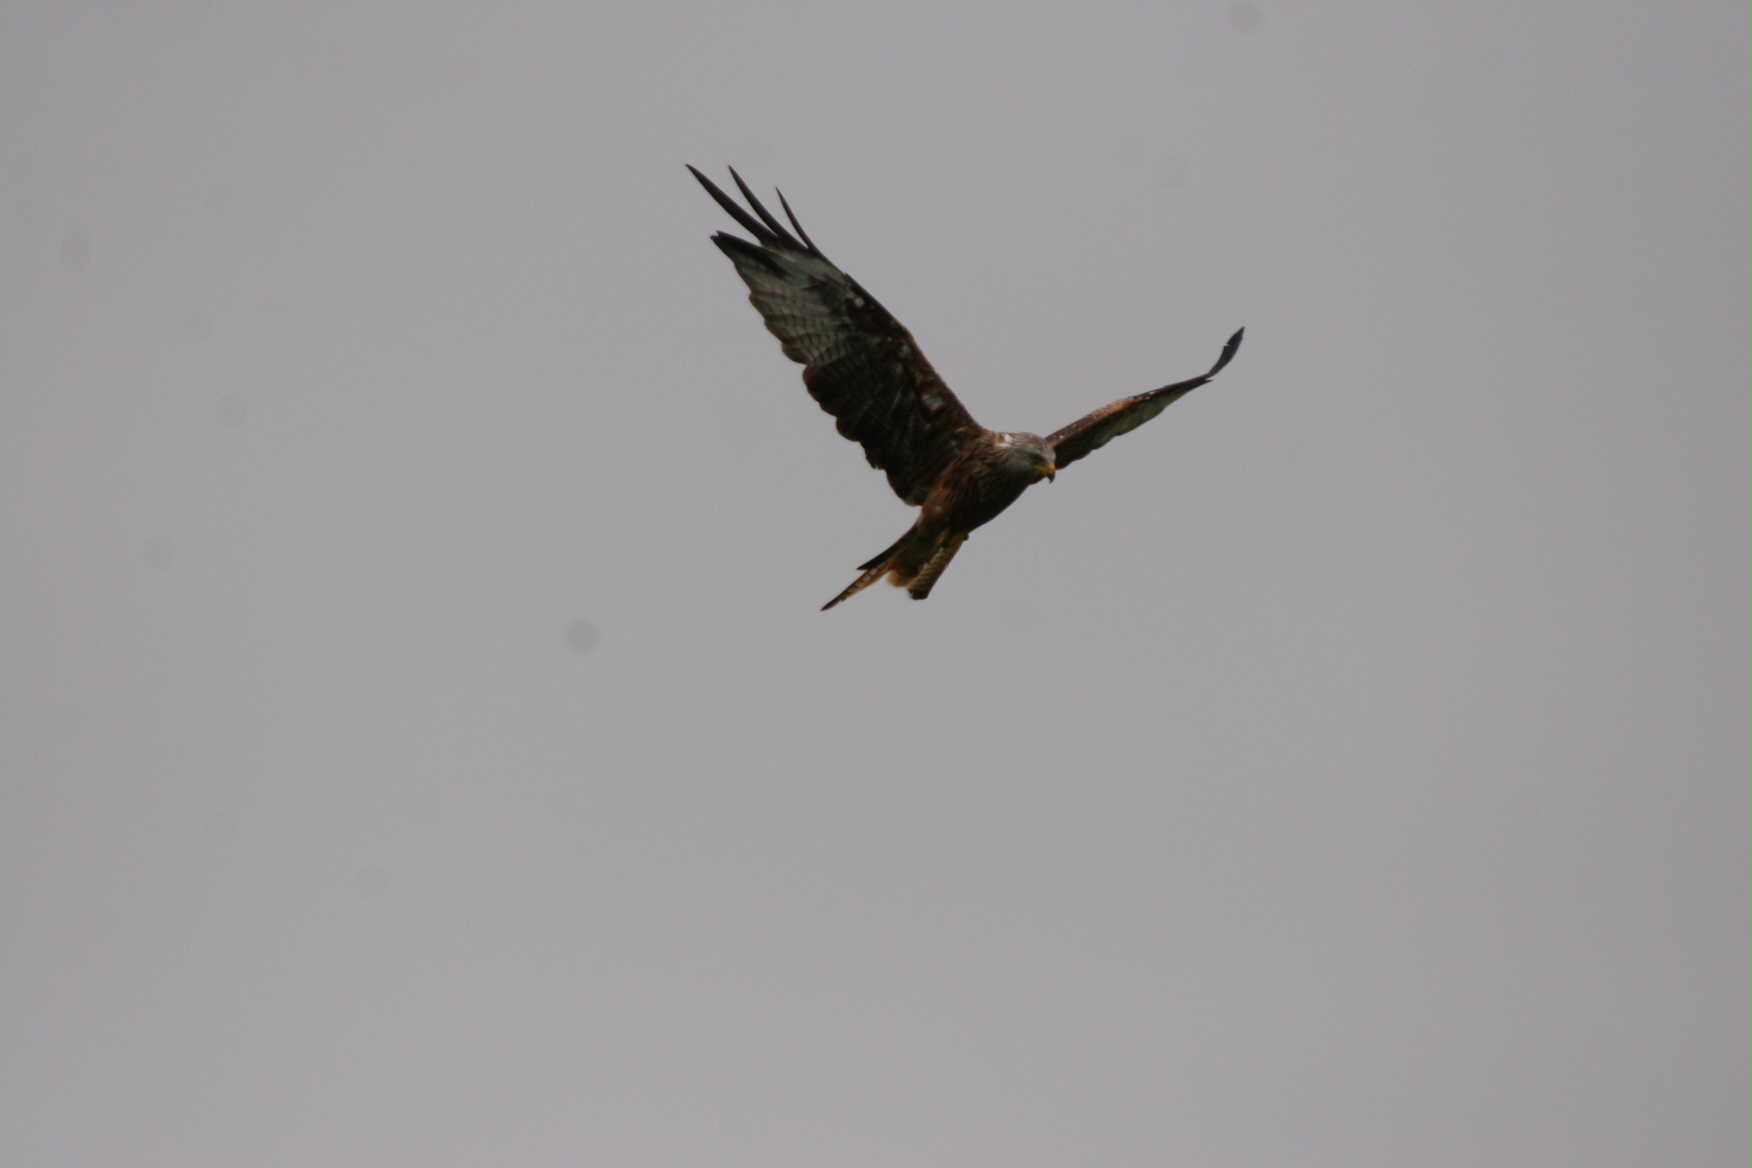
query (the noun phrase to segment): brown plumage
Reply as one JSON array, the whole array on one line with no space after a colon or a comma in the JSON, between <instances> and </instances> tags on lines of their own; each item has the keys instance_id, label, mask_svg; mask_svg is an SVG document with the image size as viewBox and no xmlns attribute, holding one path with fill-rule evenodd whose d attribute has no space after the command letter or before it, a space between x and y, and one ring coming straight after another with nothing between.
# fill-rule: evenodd
<instances>
[{"instance_id":1,"label":"brown plumage","mask_svg":"<svg viewBox=\"0 0 1752 1168\"><path fill-rule=\"evenodd\" d=\"M1044 439L1033 434L993 432L979 425L929 364L906 329L865 290L824 256L802 229L781 193L779 199L794 235L765 208L733 169L731 175L753 215L690 165L689 170L719 204L756 239L755 243L721 232L712 237L750 289L750 298L788 357L804 366L803 379L810 394L836 419L840 434L860 443L870 464L884 471L898 497L922 511L913 526L889 548L861 566L863 574L823 608L830 608L886 576L916 599L924 599L971 532L1003 511L1029 486L1158 415L1175 400L1213 378L1235 356L1244 332L1236 331L1213 366L1201 376L1106 405Z\"/></svg>"}]
</instances>

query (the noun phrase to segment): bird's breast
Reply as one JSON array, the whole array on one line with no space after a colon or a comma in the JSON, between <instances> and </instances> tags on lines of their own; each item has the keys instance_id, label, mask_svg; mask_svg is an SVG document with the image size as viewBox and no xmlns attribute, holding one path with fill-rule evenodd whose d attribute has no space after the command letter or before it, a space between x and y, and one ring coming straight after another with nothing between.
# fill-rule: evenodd
<instances>
[{"instance_id":1,"label":"bird's breast","mask_svg":"<svg viewBox=\"0 0 1752 1168\"><path fill-rule=\"evenodd\" d=\"M992 520L1018 498L1038 477L1035 473L1013 470L1004 458L980 457L984 452L976 450L960 458L948 468L930 493L923 508L925 522L933 527L965 533Z\"/></svg>"}]
</instances>

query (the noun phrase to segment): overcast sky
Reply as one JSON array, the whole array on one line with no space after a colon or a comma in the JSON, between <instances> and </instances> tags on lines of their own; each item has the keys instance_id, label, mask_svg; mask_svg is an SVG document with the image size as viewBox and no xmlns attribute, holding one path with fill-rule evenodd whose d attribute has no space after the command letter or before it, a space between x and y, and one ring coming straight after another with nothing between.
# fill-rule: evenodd
<instances>
[{"instance_id":1,"label":"overcast sky","mask_svg":"<svg viewBox=\"0 0 1752 1168\"><path fill-rule=\"evenodd\" d=\"M1727 0L1631 2L611 5L5 3L0 9L0 1109L8 1165L1455 1166L1744 1165L1747 1142L1748 6ZM818 613L913 517L811 401L708 234L732 226L682 166L782 187L812 237L902 320L982 424L1046 433L1106 401L1203 371L1238 325L1248 340L1220 380L1025 497L971 542L925 604L883 586Z\"/></svg>"}]
</instances>

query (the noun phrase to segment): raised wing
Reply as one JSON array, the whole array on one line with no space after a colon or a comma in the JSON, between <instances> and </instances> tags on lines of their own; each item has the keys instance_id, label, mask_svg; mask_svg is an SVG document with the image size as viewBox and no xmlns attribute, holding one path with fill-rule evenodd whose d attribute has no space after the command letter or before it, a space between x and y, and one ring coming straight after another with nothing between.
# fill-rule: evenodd
<instances>
[{"instance_id":1,"label":"raised wing","mask_svg":"<svg viewBox=\"0 0 1752 1168\"><path fill-rule=\"evenodd\" d=\"M722 232L712 240L733 261L768 329L780 339L785 355L804 366L804 384L823 409L835 417L840 434L861 444L870 464L885 471L892 488L907 503L919 506L940 474L981 429L927 361L907 330L858 284L824 256L803 231L781 193L780 202L797 234L793 235L768 212L732 168L731 175L754 213L750 214L691 165L688 170L757 243Z\"/></svg>"},{"instance_id":2,"label":"raised wing","mask_svg":"<svg viewBox=\"0 0 1752 1168\"><path fill-rule=\"evenodd\" d=\"M1121 399L1098 409L1047 437L1045 442L1054 447L1056 466L1061 468L1084 457L1118 436L1127 433L1154 418L1180 397L1211 380L1232 360L1243 338L1244 329L1238 331L1227 341L1216 363L1203 375L1142 394Z\"/></svg>"}]
</instances>

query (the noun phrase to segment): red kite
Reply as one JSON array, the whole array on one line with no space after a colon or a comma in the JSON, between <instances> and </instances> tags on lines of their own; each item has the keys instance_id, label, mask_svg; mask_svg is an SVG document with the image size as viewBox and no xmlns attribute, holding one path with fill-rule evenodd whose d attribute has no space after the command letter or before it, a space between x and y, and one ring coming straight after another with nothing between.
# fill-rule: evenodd
<instances>
[{"instance_id":1,"label":"red kite","mask_svg":"<svg viewBox=\"0 0 1752 1168\"><path fill-rule=\"evenodd\" d=\"M978 424L930 365L907 330L866 291L814 246L780 193L778 197L795 235L774 218L732 168L731 174L753 215L690 165L689 170L721 206L758 242L719 232L712 237L750 289L750 298L789 358L803 365L806 389L835 418L840 434L861 444L870 464L884 471L897 496L922 510L914 525L887 549L861 566L862 575L823 608L831 608L885 576L915 599L924 599L972 531L996 517L1028 487L1157 416L1180 397L1214 378L1234 357L1245 330L1235 331L1213 366L1200 376L1110 403L1046 437L989 431Z\"/></svg>"}]
</instances>

